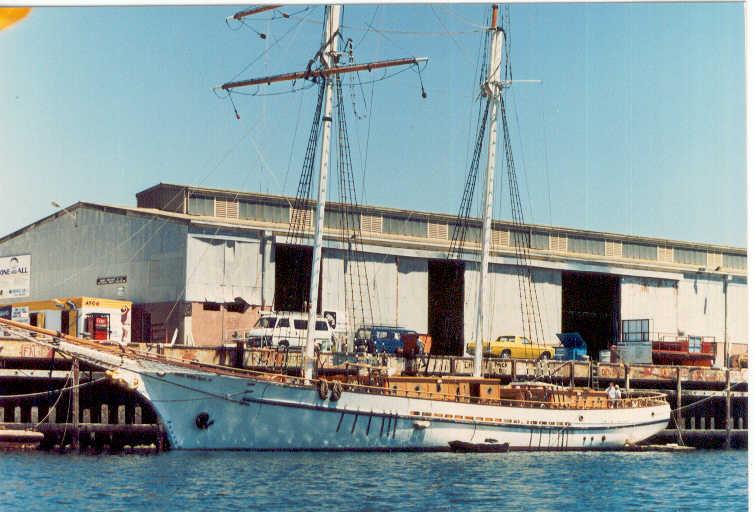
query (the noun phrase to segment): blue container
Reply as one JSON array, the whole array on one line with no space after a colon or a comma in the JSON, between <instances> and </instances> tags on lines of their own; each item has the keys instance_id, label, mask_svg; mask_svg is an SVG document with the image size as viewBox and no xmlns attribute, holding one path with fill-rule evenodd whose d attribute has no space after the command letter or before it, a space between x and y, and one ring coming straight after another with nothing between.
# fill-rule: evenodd
<instances>
[{"instance_id":1,"label":"blue container","mask_svg":"<svg viewBox=\"0 0 755 512\"><path fill-rule=\"evenodd\" d=\"M587 345L579 333L573 332L571 333L560 333L556 335L561 342L563 344L555 349L555 359L564 361L573 360L580 360L587 355Z\"/></svg>"}]
</instances>

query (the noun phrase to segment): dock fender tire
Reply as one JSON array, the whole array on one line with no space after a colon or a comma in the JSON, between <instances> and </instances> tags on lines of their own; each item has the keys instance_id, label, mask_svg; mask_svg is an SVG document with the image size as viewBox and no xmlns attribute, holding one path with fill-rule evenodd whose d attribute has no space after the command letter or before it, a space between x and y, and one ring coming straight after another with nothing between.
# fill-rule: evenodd
<instances>
[{"instance_id":1,"label":"dock fender tire","mask_svg":"<svg viewBox=\"0 0 755 512\"><path fill-rule=\"evenodd\" d=\"M342 394L343 389L341 384L340 381L334 381L332 385L332 389L330 397L330 400L334 402L339 400Z\"/></svg>"},{"instance_id":2,"label":"dock fender tire","mask_svg":"<svg viewBox=\"0 0 755 512\"><path fill-rule=\"evenodd\" d=\"M511 357L511 351L507 349L506 349L502 351L500 357L506 359L510 359Z\"/></svg>"},{"instance_id":3,"label":"dock fender tire","mask_svg":"<svg viewBox=\"0 0 755 512\"><path fill-rule=\"evenodd\" d=\"M546 351L540 354L539 360L544 361L550 360L551 358L550 353Z\"/></svg>"},{"instance_id":4,"label":"dock fender tire","mask_svg":"<svg viewBox=\"0 0 755 512\"><path fill-rule=\"evenodd\" d=\"M317 381L316 385L319 396L322 400L323 400L327 399L328 395L328 384L326 380L322 379Z\"/></svg>"}]
</instances>

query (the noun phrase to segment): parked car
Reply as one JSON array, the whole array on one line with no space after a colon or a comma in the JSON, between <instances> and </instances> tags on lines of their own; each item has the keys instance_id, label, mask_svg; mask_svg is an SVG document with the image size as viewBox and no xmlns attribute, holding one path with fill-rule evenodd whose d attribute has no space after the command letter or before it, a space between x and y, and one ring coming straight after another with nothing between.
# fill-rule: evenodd
<instances>
[{"instance_id":1,"label":"parked car","mask_svg":"<svg viewBox=\"0 0 755 512\"><path fill-rule=\"evenodd\" d=\"M539 344L534 344L526 337L515 335L504 335L499 337L494 341L483 341L483 354L489 357L515 358L530 359L552 359L555 354L554 348L550 346ZM475 341L467 343L466 349L469 354L474 354L476 345Z\"/></svg>"},{"instance_id":2,"label":"parked car","mask_svg":"<svg viewBox=\"0 0 755 512\"><path fill-rule=\"evenodd\" d=\"M415 348L418 353L424 353L425 347L420 335L416 331L403 327L375 325L377 326L363 326L358 329L355 336L354 345L356 352L380 353L403 353L405 337L408 335L417 336Z\"/></svg>"},{"instance_id":3,"label":"parked car","mask_svg":"<svg viewBox=\"0 0 755 512\"><path fill-rule=\"evenodd\" d=\"M306 343L308 323L308 314L301 312L266 312L262 313L255 325L247 334L246 343L248 347L273 347L283 350L293 348L303 348ZM315 346L322 351L332 351L334 338L334 330L326 319L321 316L317 316L315 327Z\"/></svg>"}]
</instances>

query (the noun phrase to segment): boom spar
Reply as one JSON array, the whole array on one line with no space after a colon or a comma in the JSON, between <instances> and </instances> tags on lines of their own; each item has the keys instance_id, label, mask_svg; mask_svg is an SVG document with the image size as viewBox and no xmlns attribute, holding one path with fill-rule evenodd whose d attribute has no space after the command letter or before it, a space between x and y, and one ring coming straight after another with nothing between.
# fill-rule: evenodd
<instances>
[{"instance_id":1,"label":"boom spar","mask_svg":"<svg viewBox=\"0 0 755 512\"><path fill-rule=\"evenodd\" d=\"M424 57L411 57L405 58L342 66L331 67L313 70L293 72L233 82L229 82L216 87L227 91L236 88L258 85L268 85L279 82L328 77L335 75L363 71L368 71L405 65L417 65L427 61L428 59Z\"/></svg>"}]
</instances>

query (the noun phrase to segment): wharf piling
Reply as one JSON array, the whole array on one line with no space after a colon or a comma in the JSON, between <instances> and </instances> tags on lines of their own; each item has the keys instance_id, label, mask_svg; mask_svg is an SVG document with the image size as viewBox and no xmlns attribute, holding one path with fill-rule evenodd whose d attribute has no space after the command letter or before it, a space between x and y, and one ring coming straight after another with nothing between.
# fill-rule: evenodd
<instances>
[{"instance_id":1,"label":"wharf piling","mask_svg":"<svg viewBox=\"0 0 755 512\"><path fill-rule=\"evenodd\" d=\"M156 453L165 450L165 434L151 406L134 393L120 387L106 378L102 372L88 366L77 359L66 359L59 355L48 358L26 358L25 362L14 358L0 357L0 435L0 449L41 449L90 453ZM43 363L50 369L43 373L39 368Z\"/></svg>"}]
</instances>

